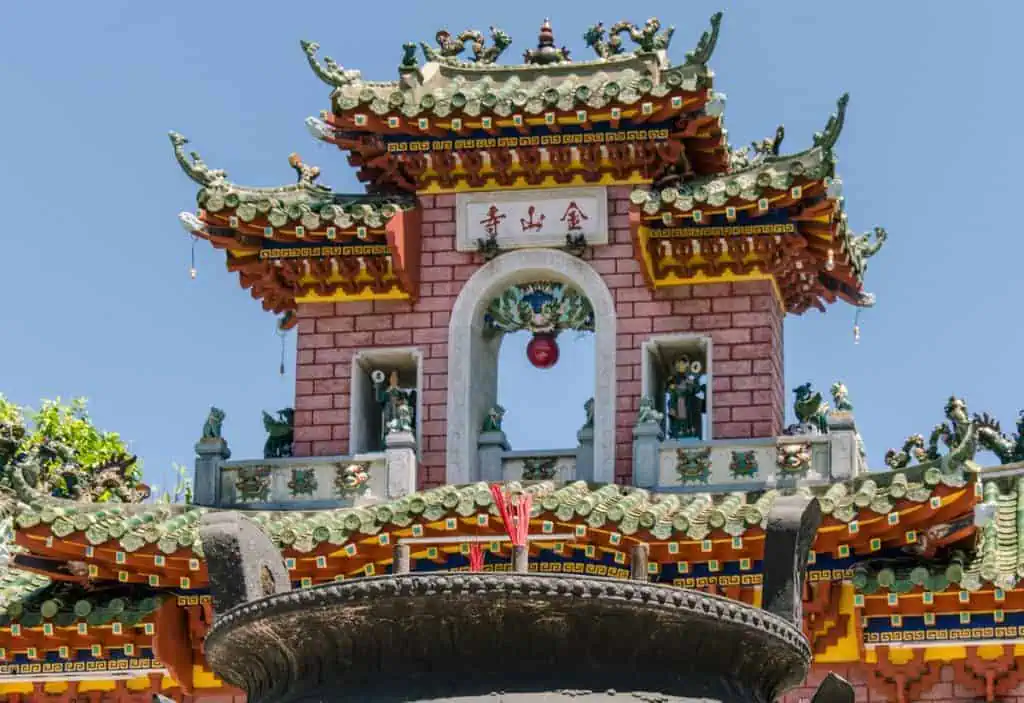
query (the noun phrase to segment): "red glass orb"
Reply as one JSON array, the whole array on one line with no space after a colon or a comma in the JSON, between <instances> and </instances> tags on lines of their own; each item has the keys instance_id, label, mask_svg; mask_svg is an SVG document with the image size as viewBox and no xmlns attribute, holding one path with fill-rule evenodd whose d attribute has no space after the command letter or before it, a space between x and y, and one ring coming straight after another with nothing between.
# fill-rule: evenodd
<instances>
[{"instance_id":1,"label":"red glass orb","mask_svg":"<svg viewBox=\"0 0 1024 703\"><path fill-rule=\"evenodd\" d=\"M527 346L527 356L532 365L541 369L548 369L552 367L557 363L559 356L559 350L555 335L548 333L536 333Z\"/></svg>"}]
</instances>

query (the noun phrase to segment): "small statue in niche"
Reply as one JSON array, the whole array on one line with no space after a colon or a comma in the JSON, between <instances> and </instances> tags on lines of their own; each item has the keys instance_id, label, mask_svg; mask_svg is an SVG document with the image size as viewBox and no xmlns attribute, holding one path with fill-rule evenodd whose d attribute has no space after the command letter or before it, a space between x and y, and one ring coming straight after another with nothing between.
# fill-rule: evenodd
<instances>
[{"instance_id":1,"label":"small statue in niche","mask_svg":"<svg viewBox=\"0 0 1024 703\"><path fill-rule=\"evenodd\" d=\"M703 417L706 410L706 383L701 362L684 355L675 362L672 374L666 383L665 398L668 437L674 439L702 439Z\"/></svg>"},{"instance_id":2,"label":"small statue in niche","mask_svg":"<svg viewBox=\"0 0 1024 703\"><path fill-rule=\"evenodd\" d=\"M415 412L416 391L412 389L404 389L399 386L399 376L398 371L394 370L386 377L382 370L374 370L371 375L375 393L375 398L381 409L381 442L383 447L384 438L389 434L398 431L414 431L416 419ZM383 385L387 377L387 386Z\"/></svg>"}]
</instances>

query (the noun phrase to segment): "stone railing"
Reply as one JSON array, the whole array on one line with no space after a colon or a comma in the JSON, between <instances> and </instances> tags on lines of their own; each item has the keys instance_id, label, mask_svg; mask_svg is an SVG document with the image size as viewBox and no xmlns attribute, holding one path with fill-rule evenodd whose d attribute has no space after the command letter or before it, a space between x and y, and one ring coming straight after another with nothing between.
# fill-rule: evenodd
<instances>
[{"instance_id":1,"label":"stone railing","mask_svg":"<svg viewBox=\"0 0 1024 703\"><path fill-rule=\"evenodd\" d=\"M221 507L244 508L314 509L318 508L359 506L386 499L387 460L384 451L353 456L339 456L269 459L226 462L220 466L220 486L218 503Z\"/></svg>"},{"instance_id":2,"label":"stone railing","mask_svg":"<svg viewBox=\"0 0 1024 703\"><path fill-rule=\"evenodd\" d=\"M829 438L825 435L815 436L770 438L762 440L723 440L702 442L684 441L666 441L659 445L656 486L660 488L692 487L704 491L709 486L720 487L724 490L754 490L796 483L829 479Z\"/></svg>"},{"instance_id":3,"label":"stone railing","mask_svg":"<svg viewBox=\"0 0 1024 703\"><path fill-rule=\"evenodd\" d=\"M828 432L789 435L749 440L662 440L659 426L652 423L637 426L634 430L633 460L635 485L646 488L707 491L756 490L820 482L832 482L850 479L866 471L859 445L859 439L850 413L834 413L829 417Z\"/></svg>"},{"instance_id":4,"label":"stone railing","mask_svg":"<svg viewBox=\"0 0 1024 703\"><path fill-rule=\"evenodd\" d=\"M505 451L502 456L502 479L506 481L535 480L550 480L568 482L576 479L577 449L566 449L523 451Z\"/></svg>"},{"instance_id":5,"label":"stone railing","mask_svg":"<svg viewBox=\"0 0 1024 703\"><path fill-rule=\"evenodd\" d=\"M388 435L386 451L346 456L298 457L228 461L230 454L223 439L217 438L201 440L196 446L197 451L194 502L198 505L226 508L265 510L285 509L298 510L361 506L400 497L415 491L417 467L414 438L411 433L396 432Z\"/></svg>"}]
</instances>

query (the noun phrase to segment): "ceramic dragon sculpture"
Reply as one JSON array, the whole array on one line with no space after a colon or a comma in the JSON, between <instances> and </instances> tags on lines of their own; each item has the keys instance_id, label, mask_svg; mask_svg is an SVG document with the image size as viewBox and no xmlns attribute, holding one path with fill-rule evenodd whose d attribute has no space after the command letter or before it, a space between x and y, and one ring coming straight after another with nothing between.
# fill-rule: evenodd
<instances>
[{"instance_id":1,"label":"ceramic dragon sculpture","mask_svg":"<svg viewBox=\"0 0 1024 703\"><path fill-rule=\"evenodd\" d=\"M465 51L465 45L469 41L472 51L471 62L485 65L495 63L500 56L511 44L511 38L507 33L492 25L489 29L492 45L487 47L487 39L481 31L473 29L468 29L456 35L452 35L448 30L444 29L437 32L435 38L439 48L432 47L425 43L421 44L427 62L454 60Z\"/></svg>"},{"instance_id":2,"label":"ceramic dragon sculpture","mask_svg":"<svg viewBox=\"0 0 1024 703\"><path fill-rule=\"evenodd\" d=\"M971 419L967 412L966 403L961 399L951 395L944 408L944 413L947 421L936 425L926 440L923 435L917 434L908 437L900 450L894 449L887 450L884 461L892 469L906 468L914 459L920 463L943 459L940 443L949 450L945 457L952 459L967 458L974 455L975 446L979 439L979 421Z\"/></svg>"},{"instance_id":3,"label":"ceramic dragon sculpture","mask_svg":"<svg viewBox=\"0 0 1024 703\"><path fill-rule=\"evenodd\" d=\"M189 143L188 139L179 133L172 131L168 135L174 149L175 158L187 176L199 185L209 188L221 188L227 186L227 172L220 169L212 169L208 167L197 152L193 151L186 157L184 146Z\"/></svg>"},{"instance_id":4,"label":"ceramic dragon sculpture","mask_svg":"<svg viewBox=\"0 0 1024 703\"><path fill-rule=\"evenodd\" d=\"M661 22L656 18L649 18L642 27L626 21L616 22L607 32L602 22L588 28L583 37L587 46L593 49L602 60L625 52L620 34L626 34L638 47L638 51L647 53L667 50L675 30L672 26L661 32Z\"/></svg>"},{"instance_id":5,"label":"ceramic dragon sculpture","mask_svg":"<svg viewBox=\"0 0 1024 703\"><path fill-rule=\"evenodd\" d=\"M1002 433L999 422L986 413L975 415L973 419L977 426L978 442L980 446L994 453L999 459L1002 464L1006 464L1024 461L1024 409L1019 414L1016 423L1016 432L1011 436Z\"/></svg>"},{"instance_id":6,"label":"ceramic dragon sculpture","mask_svg":"<svg viewBox=\"0 0 1024 703\"><path fill-rule=\"evenodd\" d=\"M322 66L315 56L321 47L317 42L303 40L299 42L307 57L307 61L317 77L327 84L339 88L344 87L359 80L361 73L356 70L346 70L329 57L324 57Z\"/></svg>"},{"instance_id":7,"label":"ceramic dragon sculpture","mask_svg":"<svg viewBox=\"0 0 1024 703\"><path fill-rule=\"evenodd\" d=\"M751 143L749 147L745 147L732 151L730 155L730 171L738 171L756 165L771 157L775 157L779 155L782 141L785 135L784 125L778 125L774 137L770 137Z\"/></svg>"}]
</instances>

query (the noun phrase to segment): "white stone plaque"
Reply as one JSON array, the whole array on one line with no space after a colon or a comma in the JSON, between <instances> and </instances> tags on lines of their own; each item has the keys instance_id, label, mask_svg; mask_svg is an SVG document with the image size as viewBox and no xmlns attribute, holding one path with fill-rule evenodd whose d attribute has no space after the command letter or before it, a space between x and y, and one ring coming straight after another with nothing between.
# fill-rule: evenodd
<instances>
[{"instance_id":1,"label":"white stone plaque","mask_svg":"<svg viewBox=\"0 0 1024 703\"><path fill-rule=\"evenodd\" d=\"M604 187L587 188L566 188L458 193L456 199L457 238L455 247L460 251L477 251L479 240L485 240L493 234L500 249L535 247L563 247L566 243L567 235L583 235L588 245L608 244L607 215L607 193Z\"/></svg>"}]
</instances>

